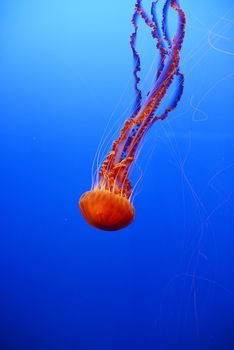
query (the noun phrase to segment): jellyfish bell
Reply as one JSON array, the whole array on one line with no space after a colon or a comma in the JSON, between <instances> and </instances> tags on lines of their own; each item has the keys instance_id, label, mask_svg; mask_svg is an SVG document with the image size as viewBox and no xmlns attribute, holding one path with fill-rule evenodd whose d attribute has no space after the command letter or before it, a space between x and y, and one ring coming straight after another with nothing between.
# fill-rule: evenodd
<instances>
[{"instance_id":1,"label":"jellyfish bell","mask_svg":"<svg viewBox=\"0 0 234 350\"><path fill-rule=\"evenodd\" d=\"M102 230L111 231L119 230L129 225L133 220L135 215L135 211L133 206L128 199L118 194L105 190L96 189L85 193L81 196L79 201L79 205L81 212L85 219L90 225Z\"/></svg>"}]
</instances>

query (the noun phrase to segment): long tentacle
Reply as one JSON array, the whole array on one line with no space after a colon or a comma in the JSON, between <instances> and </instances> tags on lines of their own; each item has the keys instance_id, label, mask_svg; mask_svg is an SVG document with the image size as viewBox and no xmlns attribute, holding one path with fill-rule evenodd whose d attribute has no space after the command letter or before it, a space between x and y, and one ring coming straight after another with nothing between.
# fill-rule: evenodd
<instances>
[{"instance_id":1,"label":"long tentacle","mask_svg":"<svg viewBox=\"0 0 234 350\"><path fill-rule=\"evenodd\" d=\"M160 74L164 66L164 62L166 57L167 52L165 48L165 46L163 42L163 39L160 33L156 13L156 7L158 0L157 0L152 3L151 10L152 19L150 18L144 9L142 5L142 0L137 0L137 6L138 12L142 19L143 19L147 26L151 28L151 33L152 37L156 40L156 47L159 53L159 66L156 75L156 79Z\"/></svg>"},{"instance_id":2,"label":"long tentacle","mask_svg":"<svg viewBox=\"0 0 234 350\"><path fill-rule=\"evenodd\" d=\"M157 39L157 47L160 53L160 57L157 74L156 75L156 81L164 68L164 64L167 54L167 52L162 35L161 36L160 28L158 22L156 8L158 1L159 0L155 0L157 1L152 2L151 11L152 19L155 25L154 33L154 37L158 38Z\"/></svg>"},{"instance_id":3,"label":"long tentacle","mask_svg":"<svg viewBox=\"0 0 234 350\"><path fill-rule=\"evenodd\" d=\"M151 33L153 38L156 40L156 46L160 54L159 66L156 74L155 81L159 77L164 67L164 63L166 58L167 52L160 32L156 14L156 5L158 0L152 2L151 9L152 21L142 6L142 0L137 0L134 13L132 18L132 22L134 26L134 32L131 36L130 44L133 52L135 64L134 74L135 80L135 89L137 93L136 104L135 110L132 118L135 117L140 110L142 98L142 93L138 86L140 79L137 74L141 69L140 62L140 57L136 50L135 45L136 37L138 28L137 23L138 16L140 15L141 17L147 25L149 27L152 29ZM124 159L126 156L128 148L141 124L141 121L132 127L125 140L125 143L120 156L120 161Z\"/></svg>"},{"instance_id":4,"label":"long tentacle","mask_svg":"<svg viewBox=\"0 0 234 350\"><path fill-rule=\"evenodd\" d=\"M177 85L176 87L175 94L170 105L165 110L160 116L154 116L151 122L150 127L155 121L160 120L164 120L168 115L171 111L175 109L177 105L180 100L183 93L184 85L184 75L178 71L176 75L178 79Z\"/></svg>"},{"instance_id":5,"label":"long tentacle","mask_svg":"<svg viewBox=\"0 0 234 350\"><path fill-rule=\"evenodd\" d=\"M139 123L139 128L137 132L132 139L128 149L127 155L134 158L138 144L142 138L144 134L150 125L154 117L154 113L159 106L169 87L173 81L175 75L178 75L181 81L177 94L175 96L175 100L173 105L168 107L161 117L160 119L165 119L166 117L173 108L174 104L176 106L182 94L183 88L183 76L179 71L179 51L180 51L184 36L185 24L185 14L179 6L178 1L174 0L170 0L170 6L178 13L179 19L177 34L173 37L172 44L169 60L163 70L156 82L155 86L148 98L143 109L144 111L138 118ZM156 118L154 121L158 120Z\"/></svg>"},{"instance_id":6,"label":"long tentacle","mask_svg":"<svg viewBox=\"0 0 234 350\"><path fill-rule=\"evenodd\" d=\"M161 36L153 10L151 9L153 20L150 19L143 9L141 0L137 0L136 5L136 13L142 17L147 25L152 28L151 34L157 41L157 48L160 53L161 65L157 73L154 85L144 104L139 110L137 115L133 115L130 119L126 121L118 139L113 143L111 152L107 155L100 172L100 182L99 186L102 188L107 188L117 193L121 193L128 198L131 194L132 188L128 177L131 166L136 154L139 144L148 128L157 120L166 118L170 111L174 109L179 101L182 94L184 77L179 71L179 59L180 51L184 37L185 21L185 16L183 11L180 7L177 0L167 0L163 12L163 25L162 27L163 35ZM177 34L171 40L165 28L166 26L166 19L169 5L176 11L179 18ZM179 82L174 98L170 104L161 115L155 116L156 111L167 92L170 85L171 85L175 76ZM134 57L137 58L137 52L135 48L135 42L137 30L137 15L133 20L136 26L132 38L132 46ZM140 90L138 86L139 81L137 75L139 67L140 61L136 58L135 73L136 85L138 96L142 97L139 93ZM167 52L162 42L162 36L167 43L169 49ZM155 0L153 7L158 3Z\"/></svg>"},{"instance_id":7,"label":"long tentacle","mask_svg":"<svg viewBox=\"0 0 234 350\"><path fill-rule=\"evenodd\" d=\"M137 6L136 4L134 13L131 21L132 23L134 28L134 32L131 34L130 39L130 46L132 50L133 54L134 66L133 74L134 78L134 87L136 95L134 106L133 115L136 115L139 111L141 107L142 97L142 92L140 88L139 87L140 79L137 73L141 71L141 67L140 56L136 49L136 44L138 27L137 23L139 15L137 10Z\"/></svg>"},{"instance_id":8,"label":"long tentacle","mask_svg":"<svg viewBox=\"0 0 234 350\"><path fill-rule=\"evenodd\" d=\"M162 29L164 40L165 40L167 44L169 49L171 49L172 45L172 42L169 34L168 27L167 19L168 17L168 12L171 5L171 0L167 0L164 5L163 7L162 14Z\"/></svg>"}]
</instances>

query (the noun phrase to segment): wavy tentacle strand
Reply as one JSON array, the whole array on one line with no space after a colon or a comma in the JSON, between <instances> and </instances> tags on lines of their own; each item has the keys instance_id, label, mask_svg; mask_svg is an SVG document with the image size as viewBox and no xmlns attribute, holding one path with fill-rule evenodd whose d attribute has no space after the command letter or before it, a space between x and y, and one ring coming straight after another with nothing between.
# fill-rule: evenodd
<instances>
[{"instance_id":1,"label":"wavy tentacle strand","mask_svg":"<svg viewBox=\"0 0 234 350\"><path fill-rule=\"evenodd\" d=\"M148 27L151 28L151 33L152 37L156 40L156 48L159 53L159 66L156 74L156 78L159 76L164 66L164 60L165 62L167 52L163 41L161 35L159 28L159 27L156 14L156 5L158 1L154 1L151 6L151 11L152 19L150 18L144 9L142 5L142 1L138 0L137 3L137 10L140 16Z\"/></svg>"},{"instance_id":2,"label":"wavy tentacle strand","mask_svg":"<svg viewBox=\"0 0 234 350\"><path fill-rule=\"evenodd\" d=\"M134 77L134 85L136 96L134 107L133 116L136 116L141 108L142 96L142 92L139 86L140 78L137 73L141 71L141 65L140 56L136 49L136 41L138 29L138 25L137 24L139 16L143 19L146 25L151 28L151 33L152 37L156 40L156 47L159 53L159 64L158 69L156 75L156 79L160 74L164 66L164 62L166 58L167 52L159 28L156 12L156 5L159 0L152 2L151 9L152 20L146 13L142 6L142 0L138 0L135 6L135 10L131 21L134 27L134 31L130 37L130 45L133 53L134 65L133 75Z\"/></svg>"},{"instance_id":3,"label":"wavy tentacle strand","mask_svg":"<svg viewBox=\"0 0 234 350\"><path fill-rule=\"evenodd\" d=\"M158 27L155 15L154 14L152 21L148 16L142 7L141 1L137 0L135 13L139 14L148 26L152 28L152 35L157 41L157 47L161 54L161 64L153 87L147 99L137 115L126 121L118 139L113 143L112 150L108 155L100 171L100 183L97 185L101 188L107 188L117 194L121 192L123 196L129 198L132 188L129 180L127 179L131 165L135 158L139 144L147 130L155 121L165 119L168 115L177 105L182 95L184 78L179 71L179 56L184 36L185 22L185 16L177 1L166 1L163 11L163 30L168 46L170 45L170 52L166 52ZM177 12L179 18L178 29L177 33L171 41L168 34L165 30L166 23L166 19L169 5ZM172 102L160 116L155 115L156 111L167 92L169 87L173 81L176 75L178 79L178 84L175 95ZM151 13L155 13L155 7L157 2L153 2L151 10Z\"/></svg>"},{"instance_id":4,"label":"wavy tentacle strand","mask_svg":"<svg viewBox=\"0 0 234 350\"><path fill-rule=\"evenodd\" d=\"M157 7L158 0L152 3L151 10L152 19L155 25L154 36L155 37L157 38L157 49L158 49L160 53L160 57L157 74L156 75L156 81L157 79L161 73L164 67L164 63L167 56L167 50L165 46L164 41L161 34L160 29L157 18L156 5Z\"/></svg>"},{"instance_id":5,"label":"wavy tentacle strand","mask_svg":"<svg viewBox=\"0 0 234 350\"><path fill-rule=\"evenodd\" d=\"M162 14L162 29L163 37L168 48L169 50L172 46L172 42L171 39L169 35L167 21L169 8L173 5L171 5L171 0L166 0L166 1L163 7Z\"/></svg>"},{"instance_id":6,"label":"wavy tentacle strand","mask_svg":"<svg viewBox=\"0 0 234 350\"><path fill-rule=\"evenodd\" d=\"M133 25L135 31L131 34L130 39L130 46L132 50L134 62L134 68L133 72L134 80L134 87L136 95L134 107L134 115L136 115L140 109L141 107L142 96L142 92L140 88L139 87L140 79L137 73L141 71L141 69L140 56L136 49L136 44L137 34L138 28L137 23L139 15L137 10L137 6L135 6L135 10L131 21Z\"/></svg>"},{"instance_id":7,"label":"wavy tentacle strand","mask_svg":"<svg viewBox=\"0 0 234 350\"><path fill-rule=\"evenodd\" d=\"M132 186L129 178L131 169L134 161L136 159L139 146L145 134L148 130L156 121L165 119L171 111L175 109L182 95L184 84L184 77L180 70L179 64L180 60L180 53L184 37L186 21L184 11L180 8L178 0L166 0L163 10L162 19L162 25L160 30L156 13L156 7L158 0L152 2L151 11L151 18L142 7L142 0L136 0L135 10L132 18L132 22L134 30L130 38L130 45L133 53L134 63L134 70L133 72L136 97L135 105L133 113L129 120L125 121L124 125L117 139L113 142L111 151L108 154L99 172L99 179L95 186L93 191L88 192L83 195L80 200L80 207L83 214L87 221L92 225L98 228L109 230L113 230L125 227L134 219L134 209L130 202L132 191ZM141 69L140 57L136 49L136 41L138 29L137 23L140 17L151 30L151 34L156 43L156 50L159 54L159 63L154 82L152 87L143 104L142 92L139 86L140 80L138 74ZM167 19L170 7L178 14L178 24L177 31L174 37L170 39L167 28ZM176 87L173 96L167 104L164 111L159 113L158 109L167 94L169 88L175 81Z\"/></svg>"}]
</instances>

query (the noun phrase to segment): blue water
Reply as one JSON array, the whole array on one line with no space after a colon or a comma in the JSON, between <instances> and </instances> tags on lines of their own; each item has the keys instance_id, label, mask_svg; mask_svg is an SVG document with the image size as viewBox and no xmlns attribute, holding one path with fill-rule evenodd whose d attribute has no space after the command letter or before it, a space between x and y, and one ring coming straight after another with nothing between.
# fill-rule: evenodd
<instances>
[{"instance_id":1,"label":"blue water","mask_svg":"<svg viewBox=\"0 0 234 350\"><path fill-rule=\"evenodd\" d=\"M231 0L180 1L187 16L186 36L181 56L181 69L185 75L185 90L177 109L163 122L156 123L145 139L133 176L136 181L143 174L135 193L136 218L132 225L117 233L98 231L86 224L77 206L79 196L91 187L91 167L98 145L106 128L110 133L103 143L104 148L112 142L128 113L133 100L132 55L129 45L129 38L132 28L130 21L135 1L29 0L2 0L0 4L0 97L1 125L0 129L1 169L0 175L1 193L0 260L0 350L30 349L103 350L234 349L234 202L233 191L234 159L233 154L234 138L233 99L234 11ZM142 78L148 77L145 82L145 90L152 80L154 69L148 70L156 55L149 31L141 23L138 46L142 59ZM174 28L173 13L170 30Z\"/></svg>"}]
</instances>

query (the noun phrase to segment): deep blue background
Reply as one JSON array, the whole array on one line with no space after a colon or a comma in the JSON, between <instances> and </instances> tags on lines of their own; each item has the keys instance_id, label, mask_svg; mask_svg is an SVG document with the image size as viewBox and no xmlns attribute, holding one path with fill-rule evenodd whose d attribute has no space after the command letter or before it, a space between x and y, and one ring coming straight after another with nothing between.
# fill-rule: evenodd
<instances>
[{"instance_id":1,"label":"deep blue background","mask_svg":"<svg viewBox=\"0 0 234 350\"><path fill-rule=\"evenodd\" d=\"M181 67L185 74L185 91L178 108L164 122L156 124L145 140L139 165L143 172L143 179L135 199L136 219L129 228L115 233L98 231L88 226L83 219L77 207L79 196L90 188L92 162L105 127L109 130L117 119L116 130L121 127L125 110L132 102L132 55L129 46L129 36L132 29L130 21L135 1L118 0L87 1L77 0L0 0L0 133L1 161L0 184L1 188L0 255L0 350L35 349L123 350L180 349L234 349L234 209L233 186L234 166L233 147L234 143L233 94L233 26L234 12L231 0L180 1L187 15L186 37L181 55ZM140 25L139 48L143 60L142 75L144 79L154 56L154 47L148 30ZM152 81L153 69L146 83ZM111 123L107 126L108 121L115 108ZM108 142L112 141L114 136L112 130Z\"/></svg>"}]
</instances>

